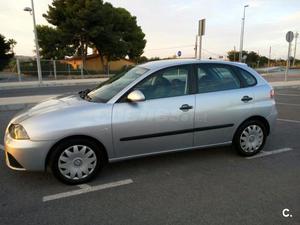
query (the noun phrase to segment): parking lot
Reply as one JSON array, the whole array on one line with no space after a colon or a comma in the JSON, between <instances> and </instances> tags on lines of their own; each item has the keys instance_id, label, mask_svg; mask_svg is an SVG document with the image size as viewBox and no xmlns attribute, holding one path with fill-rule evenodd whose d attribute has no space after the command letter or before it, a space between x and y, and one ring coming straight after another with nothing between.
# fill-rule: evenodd
<instances>
[{"instance_id":1,"label":"parking lot","mask_svg":"<svg viewBox=\"0 0 300 225\"><path fill-rule=\"evenodd\" d=\"M50 173L36 173L11 171L5 164L4 151L0 151L0 224L123 224L222 224L300 224L300 87L287 87L276 89L276 100L279 113L276 129L270 136L263 152L255 157L245 158L240 156L230 147L196 150L162 155L114 163L106 166L96 179L86 185L76 186L68 186L58 182ZM3 147L4 129L9 121L17 111L2 111L0 115L0 143ZM68 92L74 89L66 88ZM26 97L26 92L21 94Z\"/></svg>"}]
</instances>

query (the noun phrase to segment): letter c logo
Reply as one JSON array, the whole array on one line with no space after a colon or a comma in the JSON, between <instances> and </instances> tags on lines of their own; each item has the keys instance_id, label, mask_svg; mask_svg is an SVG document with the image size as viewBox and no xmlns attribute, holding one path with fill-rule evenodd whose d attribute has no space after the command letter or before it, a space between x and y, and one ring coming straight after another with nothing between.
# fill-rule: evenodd
<instances>
[{"instance_id":1,"label":"letter c logo","mask_svg":"<svg viewBox=\"0 0 300 225\"><path fill-rule=\"evenodd\" d=\"M283 209L282 214L284 217L288 217L292 216L289 214L290 210L286 208L287 209Z\"/></svg>"}]
</instances>

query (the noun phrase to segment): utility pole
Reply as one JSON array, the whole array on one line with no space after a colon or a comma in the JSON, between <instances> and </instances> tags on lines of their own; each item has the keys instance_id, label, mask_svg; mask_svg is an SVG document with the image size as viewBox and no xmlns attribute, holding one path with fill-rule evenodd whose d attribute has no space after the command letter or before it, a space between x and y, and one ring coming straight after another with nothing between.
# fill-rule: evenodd
<instances>
[{"instance_id":1,"label":"utility pole","mask_svg":"<svg viewBox=\"0 0 300 225\"><path fill-rule=\"evenodd\" d=\"M236 46L234 46L234 51L233 60L235 63L236 59Z\"/></svg>"},{"instance_id":2,"label":"utility pole","mask_svg":"<svg viewBox=\"0 0 300 225\"><path fill-rule=\"evenodd\" d=\"M271 53L271 45L269 48L269 52L268 63L268 67L270 67Z\"/></svg>"},{"instance_id":3,"label":"utility pole","mask_svg":"<svg viewBox=\"0 0 300 225\"><path fill-rule=\"evenodd\" d=\"M294 53L293 62L292 66L294 67L295 66L296 56L297 42L297 41L299 34L297 31L295 34L295 40Z\"/></svg>"},{"instance_id":4,"label":"utility pole","mask_svg":"<svg viewBox=\"0 0 300 225\"><path fill-rule=\"evenodd\" d=\"M84 71L83 60L80 66L81 73L81 77L83 80L84 76Z\"/></svg>"},{"instance_id":5,"label":"utility pole","mask_svg":"<svg viewBox=\"0 0 300 225\"><path fill-rule=\"evenodd\" d=\"M242 62L242 57L243 45L244 33L245 17L245 12L247 7L249 7L249 5L244 5L244 8L242 21L241 30L240 43L239 58L239 62Z\"/></svg>"},{"instance_id":6,"label":"utility pole","mask_svg":"<svg viewBox=\"0 0 300 225\"><path fill-rule=\"evenodd\" d=\"M36 48L37 65L38 71L38 78L40 85L42 82L42 73L41 68L40 55L39 50L38 37L36 28L36 24L35 13L34 4L33 0L31 0L32 8L33 21L34 27L35 42Z\"/></svg>"},{"instance_id":7,"label":"utility pole","mask_svg":"<svg viewBox=\"0 0 300 225\"><path fill-rule=\"evenodd\" d=\"M199 20L198 32L199 42L198 58L201 59L202 55L202 37L205 33L205 24L206 20L204 19L203 19Z\"/></svg>"},{"instance_id":8,"label":"utility pole","mask_svg":"<svg viewBox=\"0 0 300 225\"><path fill-rule=\"evenodd\" d=\"M56 64L56 60L55 59L53 60L52 58L53 67L54 73L54 77L56 81L57 78L57 73Z\"/></svg>"},{"instance_id":9,"label":"utility pole","mask_svg":"<svg viewBox=\"0 0 300 225\"><path fill-rule=\"evenodd\" d=\"M285 80L286 82L288 78L288 74L290 65L290 60L291 46L292 40L293 42L294 35L292 31L288 31L290 32L287 32L286 36L286 40L288 43L288 53L286 66L285 75Z\"/></svg>"},{"instance_id":10,"label":"utility pole","mask_svg":"<svg viewBox=\"0 0 300 225\"><path fill-rule=\"evenodd\" d=\"M285 81L287 81L288 77L288 72L290 65L290 58L291 46L291 42L289 42L288 50L288 54L286 66L285 77Z\"/></svg>"},{"instance_id":11,"label":"utility pole","mask_svg":"<svg viewBox=\"0 0 300 225\"><path fill-rule=\"evenodd\" d=\"M195 59L197 59L197 55L198 43L198 35L196 35L195 48Z\"/></svg>"},{"instance_id":12,"label":"utility pole","mask_svg":"<svg viewBox=\"0 0 300 225\"><path fill-rule=\"evenodd\" d=\"M202 37L200 34L199 39L199 45L198 58L201 59L202 55Z\"/></svg>"},{"instance_id":13,"label":"utility pole","mask_svg":"<svg viewBox=\"0 0 300 225\"><path fill-rule=\"evenodd\" d=\"M31 8L29 7L27 7L23 10L25 11L29 11L33 18L34 34L35 38L36 54L37 64L38 74L38 78L40 85L42 82L42 73L41 68L40 55L39 50L38 37L36 28L36 24L35 13L34 4L33 0L31 0Z\"/></svg>"},{"instance_id":14,"label":"utility pole","mask_svg":"<svg viewBox=\"0 0 300 225\"><path fill-rule=\"evenodd\" d=\"M18 57L16 57L17 69L18 77L19 83L21 80L21 72L20 65L20 61Z\"/></svg>"},{"instance_id":15,"label":"utility pole","mask_svg":"<svg viewBox=\"0 0 300 225\"><path fill-rule=\"evenodd\" d=\"M257 68L259 68L260 58L260 53L258 49L258 55Z\"/></svg>"}]
</instances>

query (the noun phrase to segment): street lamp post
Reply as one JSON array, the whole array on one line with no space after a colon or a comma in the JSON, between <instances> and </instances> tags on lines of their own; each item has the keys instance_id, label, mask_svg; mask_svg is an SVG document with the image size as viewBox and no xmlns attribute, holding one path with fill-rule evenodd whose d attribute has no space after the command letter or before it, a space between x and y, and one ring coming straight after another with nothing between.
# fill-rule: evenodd
<instances>
[{"instance_id":1,"label":"street lamp post","mask_svg":"<svg viewBox=\"0 0 300 225\"><path fill-rule=\"evenodd\" d=\"M296 56L297 45L297 41L299 34L297 31L295 34L295 40L294 53L293 62L293 66L295 66Z\"/></svg>"},{"instance_id":2,"label":"street lamp post","mask_svg":"<svg viewBox=\"0 0 300 225\"><path fill-rule=\"evenodd\" d=\"M242 22L241 29L240 44L239 57L239 61L242 62L242 57L243 45L244 33L245 17L245 12L247 7L249 7L249 5L244 5L244 8Z\"/></svg>"},{"instance_id":3,"label":"street lamp post","mask_svg":"<svg viewBox=\"0 0 300 225\"><path fill-rule=\"evenodd\" d=\"M41 66L39 50L38 37L36 27L36 22L35 15L34 4L33 0L31 0L31 8L29 7L24 8L24 11L30 12L31 16L32 14L33 20L34 32L35 38L36 54L37 64L38 74L38 78L40 85L42 82L42 75Z\"/></svg>"}]
</instances>

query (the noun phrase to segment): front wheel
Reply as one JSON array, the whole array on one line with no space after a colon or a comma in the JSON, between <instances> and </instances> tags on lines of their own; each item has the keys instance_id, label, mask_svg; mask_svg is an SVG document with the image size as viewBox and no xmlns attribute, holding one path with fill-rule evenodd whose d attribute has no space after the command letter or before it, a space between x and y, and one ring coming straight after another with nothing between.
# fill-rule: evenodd
<instances>
[{"instance_id":1,"label":"front wheel","mask_svg":"<svg viewBox=\"0 0 300 225\"><path fill-rule=\"evenodd\" d=\"M69 140L58 145L54 151L52 157L51 167L52 171L56 178L67 184L77 184L84 183L92 179L96 175L100 168L101 161L101 155L99 147L93 142L84 139L80 140L74 140Z\"/></svg>"},{"instance_id":2,"label":"front wheel","mask_svg":"<svg viewBox=\"0 0 300 225\"><path fill-rule=\"evenodd\" d=\"M252 121L248 121L242 124L238 129L235 135L234 140L234 144L237 149L242 155L249 156L255 155L263 149L267 136L267 134L265 126L262 122L253 120Z\"/></svg>"}]
</instances>

